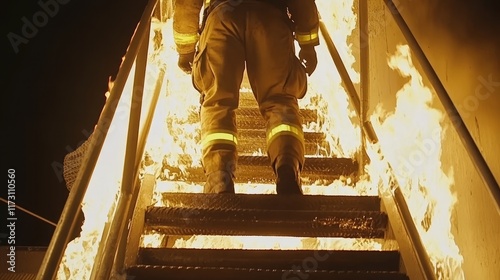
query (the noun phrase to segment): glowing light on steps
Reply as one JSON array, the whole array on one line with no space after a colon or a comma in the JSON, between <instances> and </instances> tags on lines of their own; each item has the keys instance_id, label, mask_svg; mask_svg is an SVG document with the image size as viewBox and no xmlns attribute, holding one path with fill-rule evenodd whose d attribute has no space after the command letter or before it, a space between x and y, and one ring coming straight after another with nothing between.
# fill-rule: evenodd
<instances>
[{"instance_id":1,"label":"glowing light on steps","mask_svg":"<svg viewBox=\"0 0 500 280\"><path fill-rule=\"evenodd\" d=\"M212 248L229 249L236 249L261 250L265 249L280 250L372 250L379 251L386 250L395 250L398 248L396 243L391 240L378 239L346 238L321 238L299 237L269 236L264 237L258 236L232 236L212 235L210 236L196 236L174 237L173 248L187 248L208 249Z\"/></svg>"}]
</instances>

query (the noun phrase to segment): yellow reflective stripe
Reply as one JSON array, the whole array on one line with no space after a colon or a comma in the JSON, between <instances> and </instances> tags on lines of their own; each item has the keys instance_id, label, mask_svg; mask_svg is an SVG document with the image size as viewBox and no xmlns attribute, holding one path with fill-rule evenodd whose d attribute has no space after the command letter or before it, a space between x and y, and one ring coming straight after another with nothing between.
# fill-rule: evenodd
<instances>
[{"instance_id":1,"label":"yellow reflective stripe","mask_svg":"<svg viewBox=\"0 0 500 280\"><path fill-rule=\"evenodd\" d=\"M174 40L176 44L185 45L190 44L194 44L198 41L199 37L199 34L197 33L193 33L189 34L174 32Z\"/></svg>"},{"instance_id":2,"label":"yellow reflective stripe","mask_svg":"<svg viewBox=\"0 0 500 280\"><path fill-rule=\"evenodd\" d=\"M294 136L300 140L302 142L304 142L302 129L292 125L286 124L281 124L269 130L267 137L267 139L268 145L278 134L283 133L290 134Z\"/></svg>"},{"instance_id":3,"label":"yellow reflective stripe","mask_svg":"<svg viewBox=\"0 0 500 280\"><path fill-rule=\"evenodd\" d=\"M301 33L296 33L296 38L299 44L307 44L316 41L318 38L318 32L310 32L312 33L307 33L299 34Z\"/></svg>"},{"instance_id":4,"label":"yellow reflective stripe","mask_svg":"<svg viewBox=\"0 0 500 280\"><path fill-rule=\"evenodd\" d=\"M205 0L205 7L208 7L210 4L211 0Z\"/></svg>"},{"instance_id":5,"label":"yellow reflective stripe","mask_svg":"<svg viewBox=\"0 0 500 280\"><path fill-rule=\"evenodd\" d=\"M231 142L231 144L237 145L237 138L234 134L230 133L218 132L208 134L202 139L201 144L202 148L204 148L210 144L214 144L212 142L218 143L223 142Z\"/></svg>"}]
</instances>

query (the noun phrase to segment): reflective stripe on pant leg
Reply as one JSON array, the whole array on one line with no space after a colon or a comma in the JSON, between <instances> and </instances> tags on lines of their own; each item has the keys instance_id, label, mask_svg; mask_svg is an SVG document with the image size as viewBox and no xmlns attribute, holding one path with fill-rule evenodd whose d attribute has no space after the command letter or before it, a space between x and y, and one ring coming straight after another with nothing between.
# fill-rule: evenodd
<instances>
[{"instance_id":1,"label":"reflective stripe on pant leg","mask_svg":"<svg viewBox=\"0 0 500 280\"><path fill-rule=\"evenodd\" d=\"M233 177L237 162L237 155L236 122L234 110L238 107L240 86L242 81L245 64L245 54L241 39L237 35L241 33L240 29L244 27L244 21L243 11L236 10L231 13L227 13L225 17L221 17L211 14L207 19L199 41L200 55L193 65L193 79L196 86L203 95L203 100L200 110L200 115L202 138L202 164L205 172L208 176L214 172L223 171L229 172ZM219 4L218 8L223 6Z\"/></svg>"},{"instance_id":2,"label":"reflective stripe on pant leg","mask_svg":"<svg viewBox=\"0 0 500 280\"><path fill-rule=\"evenodd\" d=\"M289 164L301 170L304 163L304 138L302 130L300 126L286 123L281 123L268 129L267 139L268 155L274 170L284 163Z\"/></svg>"},{"instance_id":3,"label":"reflective stripe on pant leg","mask_svg":"<svg viewBox=\"0 0 500 280\"><path fill-rule=\"evenodd\" d=\"M237 140L235 132L218 130L203 134L201 143L202 147L202 165L207 176L214 172L221 171L228 172L234 178L237 162Z\"/></svg>"},{"instance_id":4,"label":"reflective stripe on pant leg","mask_svg":"<svg viewBox=\"0 0 500 280\"><path fill-rule=\"evenodd\" d=\"M232 145L237 146L237 138L235 134L235 133L228 131L216 131L218 132L213 131L208 133L202 137L201 145L203 150L207 149L209 146L213 146L215 144L228 144Z\"/></svg>"},{"instance_id":5,"label":"reflective stripe on pant leg","mask_svg":"<svg viewBox=\"0 0 500 280\"><path fill-rule=\"evenodd\" d=\"M275 126L269 129L267 133L267 147L270 148L274 146L280 146L278 149L282 151L274 151L273 155L269 154L271 158L272 163L272 167L275 168L274 164L278 164L274 161L279 157L283 157L292 159L296 160L300 167L303 165L304 139L303 131L301 127L293 124L282 123ZM290 139L290 135L298 141L298 143ZM301 146L296 146L298 144Z\"/></svg>"},{"instance_id":6,"label":"reflective stripe on pant leg","mask_svg":"<svg viewBox=\"0 0 500 280\"><path fill-rule=\"evenodd\" d=\"M271 146L270 145L276 137L278 137L282 135L291 135L295 137L303 144L304 144L304 137L303 132L301 127L291 124L287 124L283 123L273 127L268 130L267 135L267 146Z\"/></svg>"}]
</instances>

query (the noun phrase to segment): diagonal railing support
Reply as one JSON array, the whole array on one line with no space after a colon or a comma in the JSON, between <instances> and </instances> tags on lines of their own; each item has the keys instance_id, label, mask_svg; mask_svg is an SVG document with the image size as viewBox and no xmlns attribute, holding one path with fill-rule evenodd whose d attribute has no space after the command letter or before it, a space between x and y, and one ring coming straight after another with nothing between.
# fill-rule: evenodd
<instances>
[{"instance_id":1,"label":"diagonal railing support","mask_svg":"<svg viewBox=\"0 0 500 280\"><path fill-rule=\"evenodd\" d=\"M55 279L56 275L71 234L75 226L76 217L81 209L82 202L98 160L100 154L125 86L126 82L135 60L141 43L141 39L147 30L145 24L148 23L157 0L150 0L140 21L125 55L105 106L97 123L93 136L89 140L90 142L89 147L82 160L81 166L62 212L57 226L48 247L44 258L37 274L37 280L48 280Z\"/></svg>"}]
</instances>

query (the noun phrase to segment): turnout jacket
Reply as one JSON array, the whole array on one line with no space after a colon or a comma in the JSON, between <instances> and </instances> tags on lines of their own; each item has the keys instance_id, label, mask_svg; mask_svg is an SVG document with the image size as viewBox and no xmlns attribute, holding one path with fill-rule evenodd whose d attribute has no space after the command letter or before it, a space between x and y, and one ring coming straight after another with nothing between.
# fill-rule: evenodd
<instances>
[{"instance_id":1,"label":"turnout jacket","mask_svg":"<svg viewBox=\"0 0 500 280\"><path fill-rule=\"evenodd\" d=\"M259 1L268 2L278 8L283 10L284 13L288 13L292 30L296 39L300 46L310 45L315 46L319 44L318 32L319 20L317 8L314 0L176 0L173 18L174 40L179 54L186 54L194 52L201 32L200 26L202 26L204 21L214 7L225 2L228 6L228 12L239 4L244 1ZM202 7L204 10L202 14Z\"/></svg>"}]
</instances>

